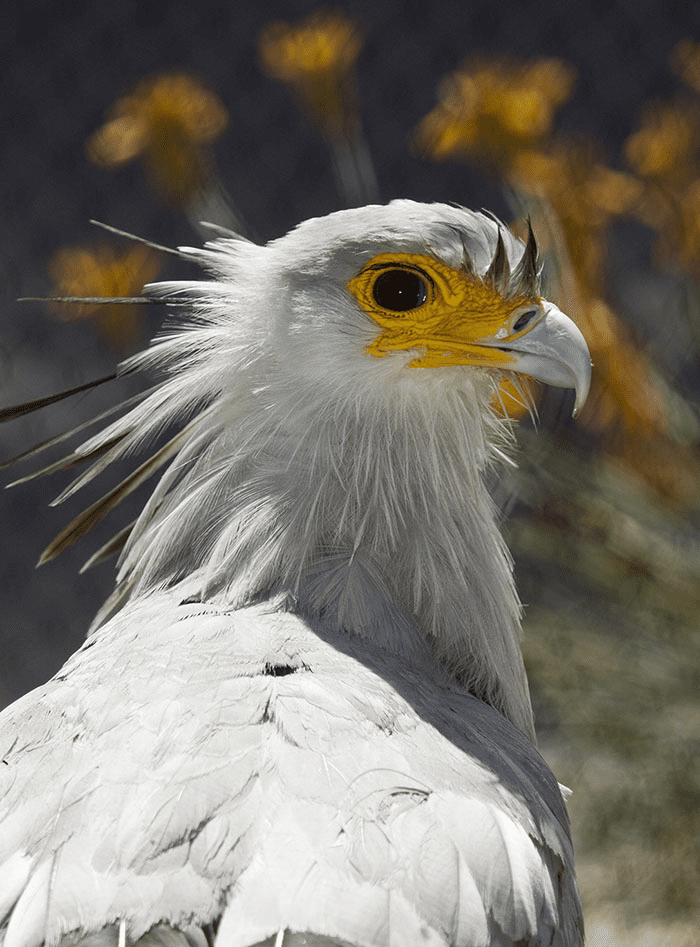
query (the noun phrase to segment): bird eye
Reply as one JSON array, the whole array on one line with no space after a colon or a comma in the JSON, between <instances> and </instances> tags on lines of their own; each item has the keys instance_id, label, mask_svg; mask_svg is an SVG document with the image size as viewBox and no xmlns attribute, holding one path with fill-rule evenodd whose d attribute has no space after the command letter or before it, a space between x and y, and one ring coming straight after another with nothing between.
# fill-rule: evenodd
<instances>
[{"instance_id":1,"label":"bird eye","mask_svg":"<svg viewBox=\"0 0 700 947\"><path fill-rule=\"evenodd\" d=\"M375 280L372 292L375 302L384 309L396 312L404 312L418 308L426 302L428 294L426 282L419 274L412 270L395 268L384 271Z\"/></svg>"},{"instance_id":2,"label":"bird eye","mask_svg":"<svg viewBox=\"0 0 700 947\"><path fill-rule=\"evenodd\" d=\"M539 307L529 307L521 312L512 327L512 332L517 333L525 330L530 323L541 315L542 311Z\"/></svg>"}]
</instances>

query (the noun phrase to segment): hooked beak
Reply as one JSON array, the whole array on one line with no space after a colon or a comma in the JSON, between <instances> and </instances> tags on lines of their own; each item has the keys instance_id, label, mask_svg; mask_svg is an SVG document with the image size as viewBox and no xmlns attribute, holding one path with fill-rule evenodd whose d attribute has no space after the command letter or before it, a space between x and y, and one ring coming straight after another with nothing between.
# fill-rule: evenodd
<instances>
[{"instance_id":1,"label":"hooked beak","mask_svg":"<svg viewBox=\"0 0 700 947\"><path fill-rule=\"evenodd\" d=\"M508 363L503 366L553 386L558 387L573 388L576 394L573 416L577 416L585 401L589 391L591 379L591 358L583 335L574 322L551 303L545 303L545 315L527 332L513 340L501 342L489 340L485 345L502 350L510 356Z\"/></svg>"}]
</instances>

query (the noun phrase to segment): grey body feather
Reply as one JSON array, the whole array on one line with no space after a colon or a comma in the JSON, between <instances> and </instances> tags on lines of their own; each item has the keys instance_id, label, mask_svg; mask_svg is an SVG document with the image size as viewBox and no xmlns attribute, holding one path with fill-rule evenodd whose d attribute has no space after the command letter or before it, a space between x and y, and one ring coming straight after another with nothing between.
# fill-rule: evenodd
<instances>
[{"instance_id":1,"label":"grey body feather","mask_svg":"<svg viewBox=\"0 0 700 947\"><path fill-rule=\"evenodd\" d=\"M122 547L116 593L96 621L85 644L53 680L8 708L0 718L0 943L5 947L54 946L243 947L267 941L292 947L352 944L359 947L579 945L582 935L567 817L559 786L533 745L531 709L519 646L519 607L508 557L482 477L487 467L503 460L509 430L489 406L499 375L479 369L406 370L412 354L375 359L364 352L376 329L343 287L373 256L386 250L431 254L457 268L468 251L471 268L493 280L536 278L533 254L487 217L455 208L398 202L310 221L266 248L224 237L190 254L215 274L211 282L151 286L151 293L190 301L193 319L126 365L128 370L158 368L168 373L160 385L67 458L98 457L74 489L178 421L184 429L93 508L101 514L169 460L139 519L93 559ZM87 530L94 512L87 511L45 553L47 559Z\"/></svg>"}]
</instances>

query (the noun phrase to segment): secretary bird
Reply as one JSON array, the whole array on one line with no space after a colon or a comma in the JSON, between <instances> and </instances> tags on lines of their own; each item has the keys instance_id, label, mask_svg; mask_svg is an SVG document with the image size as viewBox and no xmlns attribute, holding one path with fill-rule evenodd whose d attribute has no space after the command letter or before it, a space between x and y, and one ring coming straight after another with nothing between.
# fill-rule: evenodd
<instances>
[{"instance_id":1,"label":"secretary bird","mask_svg":"<svg viewBox=\"0 0 700 947\"><path fill-rule=\"evenodd\" d=\"M154 283L144 293L186 315L121 370L160 373L154 387L94 419L100 430L42 473L92 462L61 494L60 501L167 430L171 438L68 526L44 553L43 562L69 546L148 477L160 474L137 519L91 558L91 565L119 552L116 589L97 617L84 644L53 679L8 707L0 717L0 938L1 947L331 947L526 947L582 945L582 926L567 813L560 788L535 746L531 706L520 648L520 604L484 474L507 457L511 429L496 408L501 381L521 374L576 390L576 409L586 400L591 362L583 337L571 321L541 294L537 246L531 228L525 244L487 215L452 206L397 201L311 219L263 247L219 229L205 248L177 251L206 270L207 280ZM61 435L22 455L26 459L67 436ZM5 411L8 419L52 399Z\"/></svg>"}]
</instances>

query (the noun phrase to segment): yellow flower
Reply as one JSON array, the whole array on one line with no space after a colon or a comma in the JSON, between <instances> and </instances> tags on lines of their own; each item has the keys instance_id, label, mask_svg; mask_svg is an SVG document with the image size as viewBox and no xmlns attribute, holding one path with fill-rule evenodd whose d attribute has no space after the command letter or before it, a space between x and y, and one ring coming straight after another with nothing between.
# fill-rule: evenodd
<instances>
[{"instance_id":1,"label":"yellow flower","mask_svg":"<svg viewBox=\"0 0 700 947\"><path fill-rule=\"evenodd\" d=\"M628 139L625 146L625 153L630 166L640 175L658 182L670 183L679 182L697 175L698 166L697 157L700 128L700 111L694 103L678 101L670 104L653 104L645 110L639 130Z\"/></svg>"},{"instance_id":2,"label":"yellow flower","mask_svg":"<svg viewBox=\"0 0 700 947\"><path fill-rule=\"evenodd\" d=\"M317 121L332 134L343 134L356 120L355 94L350 81L350 75L362 45L362 37L356 25L340 14L317 12L297 25L280 22L271 23L261 34L259 44L261 64L267 74L290 84Z\"/></svg>"},{"instance_id":3,"label":"yellow flower","mask_svg":"<svg viewBox=\"0 0 700 947\"><path fill-rule=\"evenodd\" d=\"M446 79L439 90L439 105L422 121L415 137L419 148L435 160L468 156L484 158L498 165L508 164L515 153L525 147L530 147L549 133L556 109L569 98L575 78L575 70L559 59L542 59L527 63L519 63L509 59L470 62Z\"/></svg>"},{"instance_id":4,"label":"yellow flower","mask_svg":"<svg viewBox=\"0 0 700 947\"><path fill-rule=\"evenodd\" d=\"M51 261L49 271L55 285L55 295L71 297L100 297L113 298L138 296L144 285L157 277L161 267L160 255L144 246L136 245L119 254L106 245L96 249L80 248L64 248L57 252ZM59 318L66 321L82 318L94 319L97 329L109 344L121 352L127 351L141 341L142 311L140 306L117 303L113 305L99 303L54 303L51 307Z\"/></svg>"},{"instance_id":5,"label":"yellow flower","mask_svg":"<svg viewBox=\"0 0 700 947\"><path fill-rule=\"evenodd\" d=\"M697 276L700 271L700 179L696 179L681 189L657 192L646 202L644 220L658 231L659 237L656 248L659 259L674 270Z\"/></svg>"},{"instance_id":6,"label":"yellow flower","mask_svg":"<svg viewBox=\"0 0 700 947\"><path fill-rule=\"evenodd\" d=\"M594 146L581 139L577 144L562 143L543 151L520 151L513 159L508 179L512 185L547 202L554 212L578 279L589 293L601 291L602 264L605 247L605 230L612 217L629 213L641 199L644 187L631 175L610 169L596 160Z\"/></svg>"},{"instance_id":7,"label":"yellow flower","mask_svg":"<svg viewBox=\"0 0 700 947\"><path fill-rule=\"evenodd\" d=\"M665 104L654 103L644 114L640 128L627 141L625 150L628 161L647 182L645 199L638 207L637 216L660 233L656 248L660 260L674 269L697 276L700 266L700 106L688 99ZM683 60L687 72L695 62L700 69L700 53L688 40L675 55Z\"/></svg>"},{"instance_id":8,"label":"yellow flower","mask_svg":"<svg viewBox=\"0 0 700 947\"><path fill-rule=\"evenodd\" d=\"M700 92L700 44L688 39L678 43L671 55L671 65L675 72L691 87L697 92Z\"/></svg>"},{"instance_id":9,"label":"yellow flower","mask_svg":"<svg viewBox=\"0 0 700 947\"><path fill-rule=\"evenodd\" d=\"M117 167L140 157L144 161L152 183L167 201L178 204L190 200L206 184L211 172L209 155L203 146L211 144L223 132L228 120L227 112L218 98L186 74L167 74L141 81L132 92L115 103L109 119L87 142L87 154L91 160L106 167Z\"/></svg>"}]
</instances>

